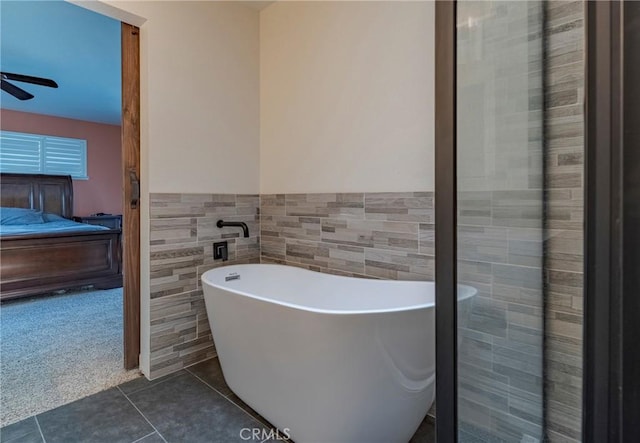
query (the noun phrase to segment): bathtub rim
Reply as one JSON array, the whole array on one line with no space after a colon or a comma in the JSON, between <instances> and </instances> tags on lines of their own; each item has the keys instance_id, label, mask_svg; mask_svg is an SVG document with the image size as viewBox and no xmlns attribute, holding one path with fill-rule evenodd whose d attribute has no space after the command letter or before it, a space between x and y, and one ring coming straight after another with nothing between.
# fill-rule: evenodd
<instances>
[{"instance_id":1,"label":"bathtub rim","mask_svg":"<svg viewBox=\"0 0 640 443\"><path fill-rule=\"evenodd\" d=\"M232 268L253 267L257 266L264 267L294 268L298 271L315 274L320 274L324 277L336 279L355 279L365 281L377 281L392 282L396 284L420 284L426 287L433 286L435 292L435 281L392 280L372 279L357 277L351 277L319 272L295 266L266 263L255 263L253 264L238 264L218 267L205 271L200 278L201 283L203 286L203 294L206 302L206 294L204 294L204 286L207 285L225 291L268 303L276 304L287 308L305 311L317 314L340 315L359 315L406 312L424 309L435 308L435 295L433 301L422 304L417 304L395 308L361 310L331 309L327 309L315 308L307 306L278 300L261 296L212 282L204 277L210 274L226 269L233 273ZM471 298L477 294L477 289L471 286L458 284L458 288L464 288L465 292L463 296L458 295L458 303Z\"/></svg>"}]
</instances>

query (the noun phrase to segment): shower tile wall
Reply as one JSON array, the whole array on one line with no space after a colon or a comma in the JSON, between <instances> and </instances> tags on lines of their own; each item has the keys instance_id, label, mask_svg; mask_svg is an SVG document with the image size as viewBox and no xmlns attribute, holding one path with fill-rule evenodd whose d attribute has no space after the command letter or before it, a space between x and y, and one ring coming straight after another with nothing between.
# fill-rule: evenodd
<instances>
[{"instance_id":1,"label":"shower tile wall","mask_svg":"<svg viewBox=\"0 0 640 443\"><path fill-rule=\"evenodd\" d=\"M200 279L202 272L223 265L260 262L259 215L259 195L211 194L150 194L151 327L150 379L154 379L216 355L206 313ZM220 218L246 222L249 228L250 238L242 238L240 228L218 228L214 225ZM228 240L229 250L229 260L224 263L220 260L213 261L213 242Z\"/></svg>"},{"instance_id":2,"label":"shower tile wall","mask_svg":"<svg viewBox=\"0 0 640 443\"><path fill-rule=\"evenodd\" d=\"M282 263L334 274L374 278L416 280L434 280L433 192L396 192L387 193L275 194L261 196L261 255L263 263Z\"/></svg>"},{"instance_id":3,"label":"shower tile wall","mask_svg":"<svg viewBox=\"0 0 640 443\"><path fill-rule=\"evenodd\" d=\"M545 3L547 22L546 31L547 57L545 69L548 94L546 102L547 165L546 189L548 205L547 217L545 274L546 286L546 378L545 382L547 429L548 441L581 441L583 297L583 207L584 128L583 103L584 79L584 5L582 1L552 1Z\"/></svg>"},{"instance_id":4,"label":"shower tile wall","mask_svg":"<svg viewBox=\"0 0 640 443\"><path fill-rule=\"evenodd\" d=\"M459 283L471 285L479 291L467 310L459 307L458 389L461 429L468 432L480 428L493 438L486 441L519 441L526 435L541 439L543 411L543 356L542 234L541 219L522 216L530 211L535 214L540 208L540 191L462 191L459 196L459 217L458 234L459 250L458 273Z\"/></svg>"}]
</instances>

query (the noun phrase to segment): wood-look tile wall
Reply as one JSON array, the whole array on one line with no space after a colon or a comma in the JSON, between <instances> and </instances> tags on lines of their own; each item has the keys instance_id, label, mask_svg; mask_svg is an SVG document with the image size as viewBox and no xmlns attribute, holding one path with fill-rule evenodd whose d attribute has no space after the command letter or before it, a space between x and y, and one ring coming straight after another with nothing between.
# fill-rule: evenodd
<instances>
[{"instance_id":1,"label":"wood-look tile wall","mask_svg":"<svg viewBox=\"0 0 640 443\"><path fill-rule=\"evenodd\" d=\"M214 356L215 352L205 307L200 279L202 273L215 267L239 263L282 263L340 275L393 279L432 280L434 260L433 233L433 194L429 192L409 193L378 193L254 195L214 194L151 194L150 211L151 319L151 378L157 378ZM219 218L246 222L251 236L243 239L239 228L216 228L216 223ZM229 261L213 260L213 241L229 241Z\"/></svg>"},{"instance_id":2,"label":"wood-look tile wall","mask_svg":"<svg viewBox=\"0 0 640 443\"><path fill-rule=\"evenodd\" d=\"M583 107L584 85L584 1L545 1L547 24L545 31L547 56L545 72L548 91L545 109L547 142L546 162L547 172L545 187L548 206L545 250L547 255L545 264L546 326L545 338L546 374L545 380L547 435L549 441L576 442L581 440L583 316L583 218L584 122Z\"/></svg>"},{"instance_id":3,"label":"wood-look tile wall","mask_svg":"<svg viewBox=\"0 0 640 443\"><path fill-rule=\"evenodd\" d=\"M214 348L203 298L200 277L206 270L228 264L260 262L259 216L259 195L211 194L150 194L151 334L150 378L157 378L216 355ZM220 218L248 223L250 238L243 238L240 228L216 228L216 222ZM229 261L213 260L213 242L228 240L229 250Z\"/></svg>"},{"instance_id":4,"label":"wood-look tile wall","mask_svg":"<svg viewBox=\"0 0 640 443\"><path fill-rule=\"evenodd\" d=\"M261 196L261 255L263 263L281 263L329 273L361 277L412 280L432 280L434 272L433 192L389 193L274 194Z\"/></svg>"}]
</instances>

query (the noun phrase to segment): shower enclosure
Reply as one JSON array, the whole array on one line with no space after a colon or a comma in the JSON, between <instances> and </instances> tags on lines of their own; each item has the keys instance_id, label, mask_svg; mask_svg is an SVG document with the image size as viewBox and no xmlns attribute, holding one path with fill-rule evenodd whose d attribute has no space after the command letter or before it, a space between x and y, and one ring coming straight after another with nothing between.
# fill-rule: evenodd
<instances>
[{"instance_id":1,"label":"shower enclosure","mask_svg":"<svg viewBox=\"0 0 640 443\"><path fill-rule=\"evenodd\" d=\"M583 307L584 119L584 2L512 1L461 1L440 3L436 9L437 51L436 199L436 254L438 364L437 433L466 441L501 442L580 441L582 424ZM479 292L469 305L457 304L451 296L458 284L474 286Z\"/></svg>"}]
</instances>

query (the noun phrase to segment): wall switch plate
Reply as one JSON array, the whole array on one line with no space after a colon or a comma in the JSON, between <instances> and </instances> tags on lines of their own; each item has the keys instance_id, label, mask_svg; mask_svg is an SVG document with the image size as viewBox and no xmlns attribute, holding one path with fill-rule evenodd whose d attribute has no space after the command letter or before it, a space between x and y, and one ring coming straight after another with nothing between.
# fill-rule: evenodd
<instances>
[{"instance_id":1,"label":"wall switch plate","mask_svg":"<svg viewBox=\"0 0 640 443\"><path fill-rule=\"evenodd\" d=\"M226 241L222 242L217 242L213 244L213 256L214 260L221 259L224 261L228 260L228 243L229 242Z\"/></svg>"}]
</instances>

